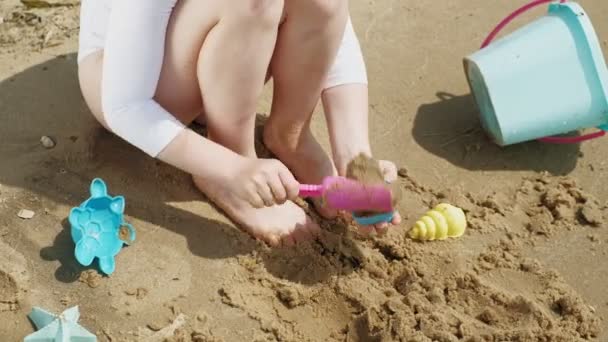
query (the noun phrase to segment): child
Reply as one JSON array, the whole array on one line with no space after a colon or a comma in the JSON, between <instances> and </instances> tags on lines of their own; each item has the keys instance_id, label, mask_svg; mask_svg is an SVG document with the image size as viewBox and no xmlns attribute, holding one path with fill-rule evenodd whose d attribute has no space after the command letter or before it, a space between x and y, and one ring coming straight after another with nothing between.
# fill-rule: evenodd
<instances>
[{"instance_id":1,"label":"child","mask_svg":"<svg viewBox=\"0 0 608 342\"><path fill-rule=\"evenodd\" d=\"M368 138L367 85L366 72L359 45L350 21L347 0L242 0L236 1L198 0L82 0L78 62L80 83L84 98L96 118L104 127L146 153L193 175L194 183L231 218L255 236L273 245L294 243L314 237L320 229L292 200L298 196L299 183L319 183L326 175L345 174L347 162L360 152L371 155ZM257 158L254 147L255 109L265 83L271 76L274 82L272 109L263 134L264 142L280 161ZM318 99L322 99L331 138L333 162L311 134L309 123ZM186 128L193 120L204 121L208 129L208 138L203 137ZM380 161L388 180L397 178L394 163ZM318 211L326 218L337 214L317 204ZM397 225L401 220L398 213L392 223ZM386 224L374 228L386 230ZM369 231L375 227L361 227Z\"/></svg>"}]
</instances>

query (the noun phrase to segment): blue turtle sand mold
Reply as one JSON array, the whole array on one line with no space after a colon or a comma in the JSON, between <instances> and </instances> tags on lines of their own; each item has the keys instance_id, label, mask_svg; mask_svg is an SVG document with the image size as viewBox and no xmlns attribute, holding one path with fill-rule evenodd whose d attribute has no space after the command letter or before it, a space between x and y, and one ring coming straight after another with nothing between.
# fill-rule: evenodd
<instances>
[{"instance_id":1,"label":"blue turtle sand mold","mask_svg":"<svg viewBox=\"0 0 608 342\"><path fill-rule=\"evenodd\" d=\"M115 262L114 258L120 251L124 244L128 245L135 240L136 234L132 226L124 221L125 200L123 196L113 196L108 195L106 184L101 179L97 178L92 181L90 188L90 198L83 202L80 206L72 208L69 217L72 238L75 244L75 255L78 262L84 266L90 266L97 257L100 270L109 276L115 269Z\"/></svg>"}]
</instances>

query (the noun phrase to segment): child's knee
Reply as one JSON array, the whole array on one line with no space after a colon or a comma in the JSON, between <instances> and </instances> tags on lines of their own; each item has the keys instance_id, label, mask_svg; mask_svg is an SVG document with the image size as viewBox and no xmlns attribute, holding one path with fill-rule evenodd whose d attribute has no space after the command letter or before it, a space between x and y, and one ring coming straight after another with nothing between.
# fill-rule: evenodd
<instances>
[{"instance_id":1,"label":"child's knee","mask_svg":"<svg viewBox=\"0 0 608 342\"><path fill-rule=\"evenodd\" d=\"M310 5L317 14L320 20L326 20L334 18L341 15L347 11L348 7L348 0L308 0Z\"/></svg>"},{"instance_id":2,"label":"child's knee","mask_svg":"<svg viewBox=\"0 0 608 342\"><path fill-rule=\"evenodd\" d=\"M284 0L246 0L237 2L236 9L233 13L241 19L249 23L266 28L277 28L282 20L284 7Z\"/></svg>"}]
</instances>

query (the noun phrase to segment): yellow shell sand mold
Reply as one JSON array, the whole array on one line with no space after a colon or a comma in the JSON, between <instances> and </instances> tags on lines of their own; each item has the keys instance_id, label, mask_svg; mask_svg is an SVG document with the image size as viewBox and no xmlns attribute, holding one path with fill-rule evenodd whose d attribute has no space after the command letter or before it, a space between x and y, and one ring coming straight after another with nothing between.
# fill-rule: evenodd
<instances>
[{"instance_id":1,"label":"yellow shell sand mold","mask_svg":"<svg viewBox=\"0 0 608 342\"><path fill-rule=\"evenodd\" d=\"M442 203L426 213L422 218L415 223L414 227L410 230L409 235L412 239L419 240L444 240L448 238L455 238L463 235L467 225L466 217L463 210L449 204Z\"/></svg>"}]
</instances>

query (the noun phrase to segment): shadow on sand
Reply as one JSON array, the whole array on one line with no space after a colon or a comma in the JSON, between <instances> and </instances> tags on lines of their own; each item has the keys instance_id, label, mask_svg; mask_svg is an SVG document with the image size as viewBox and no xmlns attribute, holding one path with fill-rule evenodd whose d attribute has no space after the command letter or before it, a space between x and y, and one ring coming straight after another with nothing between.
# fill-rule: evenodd
<instances>
[{"instance_id":1,"label":"shadow on sand","mask_svg":"<svg viewBox=\"0 0 608 342\"><path fill-rule=\"evenodd\" d=\"M111 195L123 195L126 199L126 215L132 219L137 219L182 235L187 239L190 251L195 255L209 259L228 258L249 253L255 250L271 253L266 260L273 260L269 272L280 268L280 249L269 252L247 234L234 226L187 211L168 204L182 202L205 201L204 196L195 189L189 176L148 156L101 128L91 115L81 95L78 82L75 54L67 54L31 67L7 79L0 81L0 116L2 120L0 127L0 155L3 161L0 165L0 183L24 189L48 198L52 202L72 207L78 205L89 196L88 190L91 180L98 177L105 181ZM63 282L74 282L85 268L78 265L73 256L73 245L69 232L69 224L64 219L62 232L56 236L53 245L42 249L39 255L46 260L59 260L61 265L55 274L56 279ZM52 136L57 142L56 148L45 150L39 142L42 135ZM330 275L332 268L326 268L329 273L315 279L321 281Z\"/></svg>"},{"instance_id":2,"label":"shadow on sand","mask_svg":"<svg viewBox=\"0 0 608 342\"><path fill-rule=\"evenodd\" d=\"M477 109L471 95L459 96L452 95L441 91L437 96L436 102L420 106L414 121L413 136L416 142L427 151L444 159L455 165L468 170L480 170L547 171L553 174L562 175L571 172L576 166L580 148L579 144L561 145L543 143L535 141L517 144L501 148L488 139L479 122Z\"/></svg>"}]
</instances>

